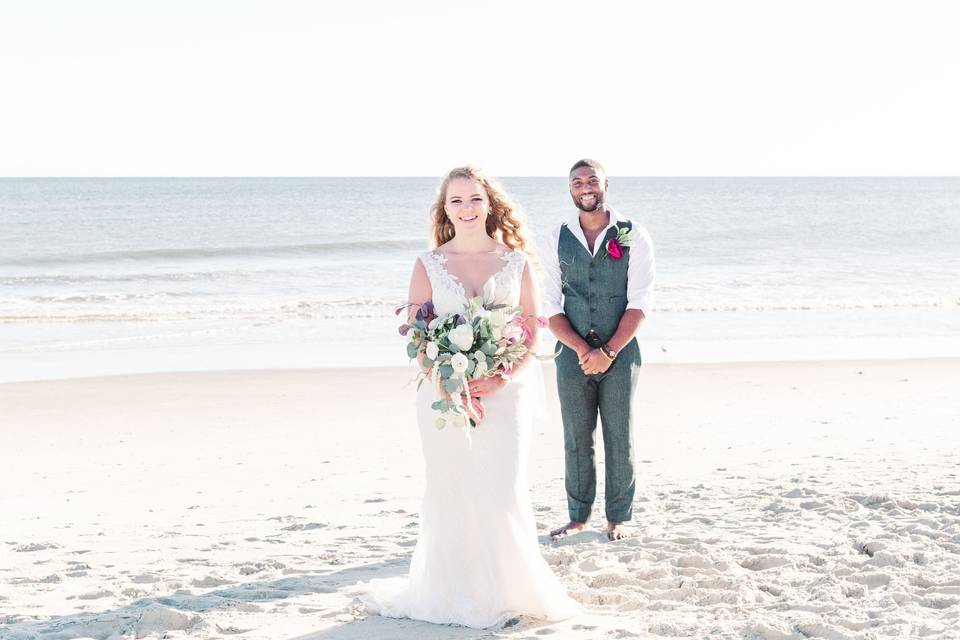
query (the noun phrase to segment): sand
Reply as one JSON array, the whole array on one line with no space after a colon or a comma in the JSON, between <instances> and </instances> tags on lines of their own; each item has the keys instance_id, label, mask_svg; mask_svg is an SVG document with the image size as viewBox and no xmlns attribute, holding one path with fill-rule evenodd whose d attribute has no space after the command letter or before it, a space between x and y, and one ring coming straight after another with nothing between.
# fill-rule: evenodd
<instances>
[{"instance_id":1,"label":"sand","mask_svg":"<svg viewBox=\"0 0 960 640\"><path fill-rule=\"evenodd\" d=\"M930 360L647 366L636 401L644 416L637 432L638 494L629 539L611 544L602 535L602 502L588 531L554 544L541 535L542 553L587 613L577 619L550 624L522 617L504 630L475 630L369 616L357 600L357 581L405 573L416 538L422 470L408 369L296 370L160 374L0 384L0 638L224 637L337 639L386 638L710 638L785 639L960 638L960 403L957 399L960 360ZM538 428L531 463L533 501L541 534L566 520L562 475L562 440L553 384L546 422Z\"/></svg>"}]
</instances>

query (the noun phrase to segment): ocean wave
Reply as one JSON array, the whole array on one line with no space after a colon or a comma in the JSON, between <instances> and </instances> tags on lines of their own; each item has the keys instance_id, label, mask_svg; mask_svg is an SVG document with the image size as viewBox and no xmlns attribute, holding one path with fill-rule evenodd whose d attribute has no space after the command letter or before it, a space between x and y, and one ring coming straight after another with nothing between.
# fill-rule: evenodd
<instances>
[{"instance_id":1,"label":"ocean wave","mask_svg":"<svg viewBox=\"0 0 960 640\"><path fill-rule=\"evenodd\" d=\"M29 324L143 322L223 321L241 320L263 322L277 322L289 320L314 320L380 318L392 317L397 306L402 302L398 299L358 298L344 298L319 301L280 302L273 304L239 304L233 303L184 306L171 306L111 309L108 303L92 309L78 305L75 309L59 308L55 311L38 312L24 309L0 314L0 324Z\"/></svg>"},{"instance_id":2,"label":"ocean wave","mask_svg":"<svg viewBox=\"0 0 960 640\"><path fill-rule=\"evenodd\" d=\"M154 292L98 294L68 294L53 296L31 296L27 298L30 302L42 304L50 303L61 304L106 304L122 302L145 300L152 300L165 298L184 297L194 295L188 292L178 292L154 291Z\"/></svg>"},{"instance_id":3,"label":"ocean wave","mask_svg":"<svg viewBox=\"0 0 960 640\"><path fill-rule=\"evenodd\" d=\"M252 277L260 276L263 272L257 272L237 270L210 271L155 273L79 274L43 274L24 276L0 277L0 286L18 287L23 286L48 285L75 285L155 282L191 282L230 279L248 279Z\"/></svg>"},{"instance_id":4,"label":"ocean wave","mask_svg":"<svg viewBox=\"0 0 960 640\"><path fill-rule=\"evenodd\" d=\"M260 322L280 322L290 320L335 320L390 318L402 300L394 298L351 297L290 301L212 304L155 305L143 304L136 307L112 308L122 303L120 297L92 295L80 296L49 296L33 305L0 311L0 324L24 323L29 324L60 323L161 322L216 321L246 320ZM882 311L960 308L960 298L887 302L851 301L844 302L794 303L785 302L761 304L717 304L669 303L654 306L654 314L745 313L801 312L806 313ZM138 300L163 297L159 294L126 294Z\"/></svg>"},{"instance_id":5,"label":"ocean wave","mask_svg":"<svg viewBox=\"0 0 960 640\"><path fill-rule=\"evenodd\" d=\"M86 264L125 261L189 260L200 259L240 257L282 257L302 255L320 255L324 256L362 252L368 254L386 251L414 251L427 248L423 239L402 239L368 240L367 239L313 243L257 246L164 248L98 252L70 255L33 256L3 260L0 264L18 266L41 266L75 264Z\"/></svg>"},{"instance_id":6,"label":"ocean wave","mask_svg":"<svg viewBox=\"0 0 960 640\"><path fill-rule=\"evenodd\" d=\"M940 298L934 299L900 300L892 301L888 300L828 301L779 302L699 303L673 303L654 306L654 313L697 313L720 312L781 312L785 311L800 312L858 311L867 310L883 310L937 308L960 308L960 298Z\"/></svg>"}]
</instances>

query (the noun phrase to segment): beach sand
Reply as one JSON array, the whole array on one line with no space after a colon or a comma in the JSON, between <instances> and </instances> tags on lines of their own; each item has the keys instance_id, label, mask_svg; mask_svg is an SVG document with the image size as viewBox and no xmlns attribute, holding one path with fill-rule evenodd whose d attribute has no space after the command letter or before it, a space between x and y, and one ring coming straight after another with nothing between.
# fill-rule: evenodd
<instances>
[{"instance_id":1,"label":"beach sand","mask_svg":"<svg viewBox=\"0 0 960 640\"><path fill-rule=\"evenodd\" d=\"M644 366L636 402L642 415L636 434L637 498L629 539L611 544L603 538L602 476L591 530L551 544L543 534L566 520L562 438L551 368L546 366L548 416L536 429L530 475L543 555L586 612L578 618L550 624L524 617L502 630L475 630L369 616L357 601L358 581L405 573L415 542L423 478L409 369L297 370L159 374L0 384L0 638L227 637L318 640L488 638L757 638L768 639L960 638L960 404L956 396L960 359Z\"/></svg>"}]
</instances>

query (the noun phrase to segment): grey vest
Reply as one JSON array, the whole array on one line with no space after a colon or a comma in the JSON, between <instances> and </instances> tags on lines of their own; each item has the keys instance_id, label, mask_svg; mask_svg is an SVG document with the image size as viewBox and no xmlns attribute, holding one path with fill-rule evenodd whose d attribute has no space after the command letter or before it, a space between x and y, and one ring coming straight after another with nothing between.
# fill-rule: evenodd
<instances>
[{"instance_id":1,"label":"grey vest","mask_svg":"<svg viewBox=\"0 0 960 640\"><path fill-rule=\"evenodd\" d=\"M566 225L562 226L559 236L558 249L564 304L564 312L573 327L582 338L593 328L605 344L613 336L626 309L627 301L627 279L630 247L623 247L623 257L616 261L607 254L606 243L616 236L618 229L625 228L629 230L633 226L628 222L618 222L615 227L608 229L596 256L591 256L588 250L577 239Z\"/></svg>"}]
</instances>

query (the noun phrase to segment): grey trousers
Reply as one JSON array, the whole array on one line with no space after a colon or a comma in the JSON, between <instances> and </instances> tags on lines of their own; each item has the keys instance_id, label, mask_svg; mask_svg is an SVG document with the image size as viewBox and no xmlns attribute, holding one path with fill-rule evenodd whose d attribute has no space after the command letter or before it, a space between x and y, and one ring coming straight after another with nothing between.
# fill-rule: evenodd
<instances>
[{"instance_id":1,"label":"grey trousers","mask_svg":"<svg viewBox=\"0 0 960 640\"><path fill-rule=\"evenodd\" d=\"M632 402L640 366L640 351L636 340L631 340L607 371L601 374L585 375L580 368L576 353L565 346L556 360L558 388L564 432L565 454L565 481L570 521L588 522L596 495L595 437L598 414L601 422L605 456L605 510L608 521L623 522L631 519L635 486L632 425L633 421Z\"/></svg>"}]
</instances>

